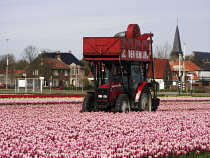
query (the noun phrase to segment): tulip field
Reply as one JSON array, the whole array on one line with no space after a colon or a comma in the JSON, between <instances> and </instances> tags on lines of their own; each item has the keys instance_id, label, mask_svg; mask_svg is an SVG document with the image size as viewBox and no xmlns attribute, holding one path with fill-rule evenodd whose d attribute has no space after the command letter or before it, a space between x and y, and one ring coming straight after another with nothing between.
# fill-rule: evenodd
<instances>
[{"instance_id":1,"label":"tulip field","mask_svg":"<svg viewBox=\"0 0 210 158\"><path fill-rule=\"evenodd\" d=\"M113 158L168 157L193 154L195 156L201 155L210 156L210 97L198 97L178 98L161 98L161 104L156 112L140 112L120 113L98 112L86 112L80 113L83 98L4 98L0 99L0 158L19 157L23 158L32 157L45 157L60 158L64 157L77 158L87 157L92 158Z\"/></svg>"}]
</instances>

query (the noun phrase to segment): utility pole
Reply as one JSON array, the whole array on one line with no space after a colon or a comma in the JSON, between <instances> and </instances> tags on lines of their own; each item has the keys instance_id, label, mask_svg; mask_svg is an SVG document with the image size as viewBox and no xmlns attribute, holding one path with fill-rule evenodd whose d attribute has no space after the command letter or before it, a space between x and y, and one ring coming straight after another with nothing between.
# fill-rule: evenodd
<instances>
[{"instance_id":1,"label":"utility pole","mask_svg":"<svg viewBox=\"0 0 210 158\"><path fill-rule=\"evenodd\" d=\"M7 53L6 66L6 91L8 88L8 67L9 63L8 58L8 43L9 39L6 39L7 43Z\"/></svg>"},{"instance_id":2,"label":"utility pole","mask_svg":"<svg viewBox=\"0 0 210 158\"><path fill-rule=\"evenodd\" d=\"M179 67L178 80L178 85L179 95L181 92L181 64L180 66L181 60L181 54L179 52L178 56L179 54L178 58L179 62Z\"/></svg>"},{"instance_id":3,"label":"utility pole","mask_svg":"<svg viewBox=\"0 0 210 158\"><path fill-rule=\"evenodd\" d=\"M183 87L183 91L187 90L186 89L186 85L185 74L185 53L186 55L185 48L185 44L187 43L183 43L184 45L183 59L183 85L184 83Z\"/></svg>"}]
</instances>

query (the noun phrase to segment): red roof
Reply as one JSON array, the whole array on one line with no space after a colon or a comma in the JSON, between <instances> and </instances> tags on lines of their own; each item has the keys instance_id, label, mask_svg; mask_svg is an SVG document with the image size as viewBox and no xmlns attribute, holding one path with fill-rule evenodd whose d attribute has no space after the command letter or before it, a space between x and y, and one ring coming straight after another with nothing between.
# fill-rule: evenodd
<instances>
[{"instance_id":1,"label":"red roof","mask_svg":"<svg viewBox=\"0 0 210 158\"><path fill-rule=\"evenodd\" d=\"M185 61L181 61L181 63L179 64L183 65L183 62L184 62L184 70L194 74L193 80L198 80L198 77L195 71L200 70L202 69L200 68L195 64L191 61ZM180 61L176 61L172 62L171 60L170 64L171 70L174 71L179 71L177 70L178 69L179 62ZM174 66L178 66L176 67L178 68L176 69L174 69ZM180 67L181 71L183 71L183 70L182 66L181 69ZM188 77L188 80L190 80L190 77Z\"/></svg>"},{"instance_id":2,"label":"red roof","mask_svg":"<svg viewBox=\"0 0 210 158\"><path fill-rule=\"evenodd\" d=\"M188 68L189 72L193 72L197 70L203 70L200 68L195 64L191 61L185 61L185 66L187 70Z\"/></svg>"},{"instance_id":3,"label":"red roof","mask_svg":"<svg viewBox=\"0 0 210 158\"><path fill-rule=\"evenodd\" d=\"M22 74L26 73L26 70L15 70L14 73L17 74Z\"/></svg>"},{"instance_id":4,"label":"red roof","mask_svg":"<svg viewBox=\"0 0 210 158\"><path fill-rule=\"evenodd\" d=\"M88 76L89 77L93 77L93 75L91 71L89 71Z\"/></svg>"},{"instance_id":5,"label":"red roof","mask_svg":"<svg viewBox=\"0 0 210 158\"><path fill-rule=\"evenodd\" d=\"M164 76L164 72L166 64L168 61L168 59L155 59L153 60L154 68L154 78L158 79L162 79ZM151 66L148 73L148 77L152 77L152 71Z\"/></svg>"},{"instance_id":6,"label":"red roof","mask_svg":"<svg viewBox=\"0 0 210 158\"><path fill-rule=\"evenodd\" d=\"M22 75L22 74L26 73L26 70L13 70L15 71L11 70L8 70L9 74L11 71L11 73L18 74ZM0 70L0 73L6 74L6 70Z\"/></svg>"},{"instance_id":7,"label":"red roof","mask_svg":"<svg viewBox=\"0 0 210 158\"><path fill-rule=\"evenodd\" d=\"M58 59L54 58L46 58L44 61L49 64L50 64L51 68L60 69L70 69L70 67L69 67L62 61Z\"/></svg>"},{"instance_id":8,"label":"red roof","mask_svg":"<svg viewBox=\"0 0 210 158\"><path fill-rule=\"evenodd\" d=\"M201 70L201 68L200 68L195 64L191 61L187 61L181 61L181 65L183 65L183 62L184 62L185 68L185 70L189 70L189 72L195 72L197 70ZM172 71L176 71L174 68L175 65L179 66L177 65L179 65L179 61L173 61L175 62L170 62L170 66ZM182 68L181 69L182 71Z\"/></svg>"},{"instance_id":9,"label":"red roof","mask_svg":"<svg viewBox=\"0 0 210 158\"><path fill-rule=\"evenodd\" d=\"M164 72L166 64L168 61L168 59L155 59L153 60L154 64L154 68L155 76L153 77L158 78L163 78L164 76Z\"/></svg>"}]
</instances>

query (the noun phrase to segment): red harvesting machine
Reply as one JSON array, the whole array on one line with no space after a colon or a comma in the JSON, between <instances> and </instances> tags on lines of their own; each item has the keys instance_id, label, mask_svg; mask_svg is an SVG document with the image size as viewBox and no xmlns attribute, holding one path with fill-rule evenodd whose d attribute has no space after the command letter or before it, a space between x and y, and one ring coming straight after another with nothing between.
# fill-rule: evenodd
<instances>
[{"instance_id":1,"label":"red harvesting machine","mask_svg":"<svg viewBox=\"0 0 210 158\"><path fill-rule=\"evenodd\" d=\"M152 40L153 34L151 33L141 34L139 26L136 24L129 24L126 31L117 33L114 37L83 37L83 52L84 60L89 61L89 65L92 73L94 77L94 92L88 92L84 100L82 107L82 112L101 111L126 112L133 111L156 111L160 101L157 97L157 85L154 79L154 70L153 65L152 44ZM153 77L149 78L147 76L153 76ZM153 75L148 75L149 73Z\"/></svg>"}]
</instances>

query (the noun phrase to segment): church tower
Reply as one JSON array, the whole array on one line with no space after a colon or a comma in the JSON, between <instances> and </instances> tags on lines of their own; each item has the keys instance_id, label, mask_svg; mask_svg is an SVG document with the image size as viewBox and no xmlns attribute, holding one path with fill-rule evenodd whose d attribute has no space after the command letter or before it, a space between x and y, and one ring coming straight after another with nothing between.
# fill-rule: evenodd
<instances>
[{"instance_id":1,"label":"church tower","mask_svg":"<svg viewBox=\"0 0 210 158\"><path fill-rule=\"evenodd\" d=\"M170 60L173 61L178 61L179 59L179 53L182 57L183 55L183 51L182 51L180 38L178 25L177 23L175 35L174 39L173 48L170 54Z\"/></svg>"}]
</instances>

